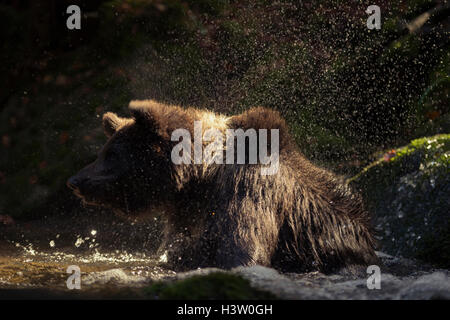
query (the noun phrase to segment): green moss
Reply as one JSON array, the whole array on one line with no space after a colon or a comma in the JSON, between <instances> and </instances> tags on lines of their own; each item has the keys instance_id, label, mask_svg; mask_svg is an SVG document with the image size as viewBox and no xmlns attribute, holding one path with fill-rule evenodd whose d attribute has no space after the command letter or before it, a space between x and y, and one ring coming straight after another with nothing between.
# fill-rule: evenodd
<instances>
[{"instance_id":1,"label":"green moss","mask_svg":"<svg viewBox=\"0 0 450 320\"><path fill-rule=\"evenodd\" d=\"M381 157L373 162L356 175L348 180L347 182L370 187L370 185L377 186L381 185L385 186L393 184L398 177L418 169L421 163L435 161L439 164L446 166L450 165L450 156L448 153L450 149L450 134L442 134L434 136L415 139L409 145L391 150L393 156L388 159Z\"/></svg>"},{"instance_id":2,"label":"green moss","mask_svg":"<svg viewBox=\"0 0 450 320\"><path fill-rule=\"evenodd\" d=\"M220 272L216 272L203 276L198 275L174 282L158 282L143 290L147 296L152 299L169 299L204 300L208 299L229 300L233 299L240 300L269 299L273 299L277 298L273 294L253 288L247 280L239 276Z\"/></svg>"},{"instance_id":3,"label":"green moss","mask_svg":"<svg viewBox=\"0 0 450 320\"><path fill-rule=\"evenodd\" d=\"M442 267L446 267L450 264L449 255L449 234L450 222L448 196L450 192L450 133L412 140L408 145L390 151L378 160L367 166L364 170L349 181L352 185L361 190L368 206L374 214L375 224L379 232L381 249L391 254L417 258Z\"/></svg>"}]
</instances>

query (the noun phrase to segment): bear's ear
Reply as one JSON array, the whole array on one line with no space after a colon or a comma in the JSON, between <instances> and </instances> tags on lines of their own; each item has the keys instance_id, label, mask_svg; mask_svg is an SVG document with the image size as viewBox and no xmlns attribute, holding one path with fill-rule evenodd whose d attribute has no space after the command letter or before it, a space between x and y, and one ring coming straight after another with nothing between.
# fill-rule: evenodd
<instances>
[{"instance_id":1,"label":"bear's ear","mask_svg":"<svg viewBox=\"0 0 450 320\"><path fill-rule=\"evenodd\" d=\"M157 115L165 106L152 100L134 100L129 103L129 109L133 118L135 119L136 123L144 124L145 123L147 127L150 126L156 128L157 124Z\"/></svg>"},{"instance_id":2,"label":"bear's ear","mask_svg":"<svg viewBox=\"0 0 450 320\"><path fill-rule=\"evenodd\" d=\"M250 129L251 128L256 130L261 129L278 129L282 131L287 131L287 126L284 119L281 116L278 111L266 108L260 107L255 107L250 109L239 115L231 117L231 126L234 128Z\"/></svg>"},{"instance_id":3,"label":"bear's ear","mask_svg":"<svg viewBox=\"0 0 450 320\"><path fill-rule=\"evenodd\" d=\"M125 124L131 120L129 119L119 117L114 113L110 112L103 114L102 124L103 122L103 127L105 135L109 138L110 137L121 127Z\"/></svg>"},{"instance_id":4,"label":"bear's ear","mask_svg":"<svg viewBox=\"0 0 450 320\"><path fill-rule=\"evenodd\" d=\"M183 109L177 106L169 105L152 100L135 100L130 102L129 107L131 113L137 124L143 125L147 130L150 129L162 137L169 140L173 130L180 128L184 128L188 129L193 121L189 121L187 114Z\"/></svg>"},{"instance_id":5,"label":"bear's ear","mask_svg":"<svg viewBox=\"0 0 450 320\"><path fill-rule=\"evenodd\" d=\"M284 148L288 144L293 143L288 131L288 127L285 121L278 111L266 108L260 107L255 107L250 109L239 115L232 116L230 120L230 127L236 129L240 128L244 130L251 129L259 130L260 129L268 129L266 130L279 129L279 144L280 148Z\"/></svg>"}]
</instances>

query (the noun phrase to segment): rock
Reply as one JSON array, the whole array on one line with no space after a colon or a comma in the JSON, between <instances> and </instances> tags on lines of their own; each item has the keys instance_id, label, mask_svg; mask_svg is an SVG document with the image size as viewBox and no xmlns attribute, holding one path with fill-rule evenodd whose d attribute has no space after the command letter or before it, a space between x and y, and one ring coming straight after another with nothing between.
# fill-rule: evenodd
<instances>
[{"instance_id":1,"label":"rock","mask_svg":"<svg viewBox=\"0 0 450 320\"><path fill-rule=\"evenodd\" d=\"M223 272L223 270L218 268L199 268L197 269L185 272L182 272L174 274L173 278L177 280L181 280L194 276L205 276L215 272Z\"/></svg>"},{"instance_id":2,"label":"rock","mask_svg":"<svg viewBox=\"0 0 450 320\"><path fill-rule=\"evenodd\" d=\"M299 285L284 275L282 275L273 269L261 266L253 266L251 267L239 267L231 271L242 276L250 281L251 285L259 289L270 292L284 299L331 299L332 297L326 293L319 290L314 290L306 285L299 290Z\"/></svg>"},{"instance_id":3,"label":"rock","mask_svg":"<svg viewBox=\"0 0 450 320\"><path fill-rule=\"evenodd\" d=\"M304 300L315 299L334 299L369 300L426 299L450 299L450 272L446 270L427 271L417 271L417 265L412 265L410 260L397 258L399 264L402 264L409 274L408 276L400 276L390 273L389 267L381 266L381 289L368 289L366 280L370 275L353 277L354 276L326 275L316 272L304 274L296 274L282 275L274 270L259 266L235 269L234 272L249 280L253 287L273 293L281 299L300 299Z\"/></svg>"},{"instance_id":4,"label":"rock","mask_svg":"<svg viewBox=\"0 0 450 320\"><path fill-rule=\"evenodd\" d=\"M407 146L390 151L391 157L383 157L366 168L358 175L351 179L351 184L361 190L370 210L375 214L375 225L379 235L380 249L392 255L415 258L446 268L450 267L450 138L450 133L413 140Z\"/></svg>"},{"instance_id":5,"label":"rock","mask_svg":"<svg viewBox=\"0 0 450 320\"><path fill-rule=\"evenodd\" d=\"M143 284L148 280L144 277L135 275L130 275L126 273L121 269L111 269L106 271L96 272L92 272L82 278L81 281L82 286L87 285L87 286L98 285L113 284L128 285L132 285Z\"/></svg>"},{"instance_id":6,"label":"rock","mask_svg":"<svg viewBox=\"0 0 450 320\"><path fill-rule=\"evenodd\" d=\"M398 299L419 300L442 299L450 300L450 279L449 275L443 272L436 272L422 276L415 280L406 287L401 289L396 298Z\"/></svg>"},{"instance_id":7,"label":"rock","mask_svg":"<svg viewBox=\"0 0 450 320\"><path fill-rule=\"evenodd\" d=\"M176 281L162 281L156 282L143 290L146 297L152 299L160 299L164 300L168 299L183 300L208 300L212 299L227 300L268 300L277 298L274 294L251 285L250 281L235 273L211 268L209 269L195 270L199 272L189 272L185 273L179 277L175 277Z\"/></svg>"},{"instance_id":8,"label":"rock","mask_svg":"<svg viewBox=\"0 0 450 320\"><path fill-rule=\"evenodd\" d=\"M238 276L247 280L251 286L260 292L267 292L281 299L322 300L339 300L343 299L358 300L369 300L450 299L450 270L433 269L429 266L420 264L416 260L397 257L381 252L376 252L381 261L380 267L381 273L381 289L369 289L366 282L371 274L343 272L327 275L317 272L313 272L301 274L281 274L276 270L262 266L240 267L227 271L214 268L200 269L178 274L167 278L162 283L170 286L171 294L177 294L177 290L188 291L196 291L197 286L202 289L201 279L210 285L218 273ZM195 279L195 284L190 287L186 287L188 279ZM219 298L213 295L215 291L211 289L212 295L209 299ZM249 290L244 281L244 290Z\"/></svg>"}]
</instances>

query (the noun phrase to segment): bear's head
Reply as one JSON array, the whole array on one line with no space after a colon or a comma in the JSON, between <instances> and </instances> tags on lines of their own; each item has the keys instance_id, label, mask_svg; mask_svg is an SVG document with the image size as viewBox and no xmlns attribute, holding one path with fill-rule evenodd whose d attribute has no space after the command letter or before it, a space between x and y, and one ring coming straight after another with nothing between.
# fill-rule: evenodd
<instances>
[{"instance_id":1,"label":"bear's head","mask_svg":"<svg viewBox=\"0 0 450 320\"><path fill-rule=\"evenodd\" d=\"M138 101L130 103L131 118L122 118L113 113L106 113L103 117L103 126L105 134L109 139L99 152L97 160L85 167L67 181L67 186L87 204L110 207L124 213L138 213L152 206L160 206L175 189L173 166L170 155L171 150L170 133L173 129L170 125L178 126L189 121L184 118L186 113L180 112L179 108L171 107L150 101L143 103Z\"/></svg>"},{"instance_id":2,"label":"bear's head","mask_svg":"<svg viewBox=\"0 0 450 320\"><path fill-rule=\"evenodd\" d=\"M132 118L122 118L113 113L106 113L103 117L104 132L109 139L100 151L97 160L83 169L68 180L67 185L87 204L107 206L124 213L137 213L148 212L151 207L161 208L177 202L176 195L186 186L195 186L196 190L200 183L218 181L217 176L226 171L238 170L243 164L228 166L221 164L214 165L208 162L206 155L197 163L195 156L196 123L201 123L201 131L203 151L212 150L222 154L224 158L228 156L227 150L237 152L237 148L225 148L226 139L216 144L205 138L210 128L224 135L228 129L256 130L263 129L280 129L280 150L288 149L284 146L288 143L287 127L279 114L271 110L262 108L254 108L239 115L229 117L208 111L162 104L152 100L131 101L129 108ZM187 138L192 148L180 152L188 157L187 162L172 161L172 156L180 145L178 138L173 139L173 133L183 128L188 134L186 139L183 135L181 146ZM249 160L250 140L245 139L245 161ZM237 159L237 155L232 153L233 159ZM271 150L270 139L267 149Z\"/></svg>"}]
</instances>

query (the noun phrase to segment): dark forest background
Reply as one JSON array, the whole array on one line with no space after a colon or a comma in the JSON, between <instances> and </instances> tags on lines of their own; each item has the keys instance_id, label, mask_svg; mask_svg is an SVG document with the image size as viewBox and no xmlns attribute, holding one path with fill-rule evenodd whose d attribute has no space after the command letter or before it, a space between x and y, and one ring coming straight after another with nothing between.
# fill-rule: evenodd
<instances>
[{"instance_id":1,"label":"dark forest background","mask_svg":"<svg viewBox=\"0 0 450 320\"><path fill-rule=\"evenodd\" d=\"M102 133L100 119L104 112L111 110L125 116L130 99L150 98L182 105L192 105L228 114L238 113L252 106L261 105L279 110L287 119L301 149L311 160L347 177L353 176L388 149L408 143L411 139L449 132L449 8L445 1L417 0L385 1L298 1L168 0L80 1L50 0L44 1L11 0L0 3L0 137L0 214L22 219L70 211L80 205L65 187L66 178L96 158L96 151L106 140ZM365 11L370 3L381 6L382 30L370 30L365 26L368 15ZM82 13L81 30L68 30L66 7L71 4L79 4Z\"/></svg>"}]
</instances>

